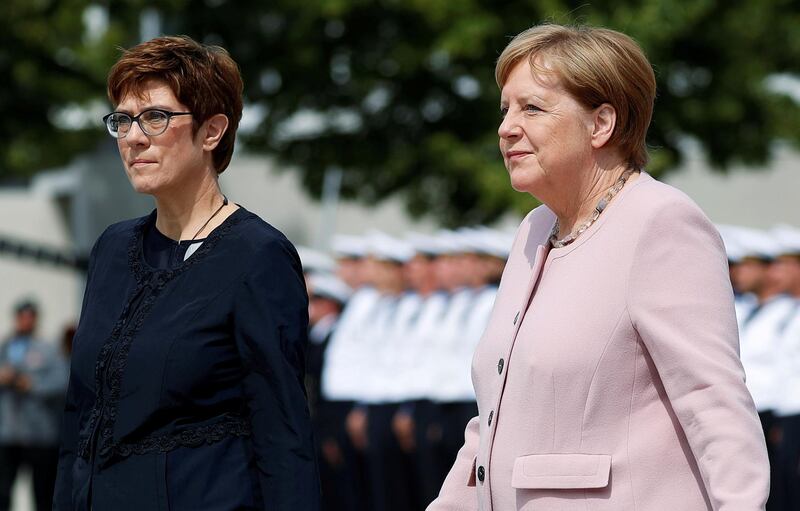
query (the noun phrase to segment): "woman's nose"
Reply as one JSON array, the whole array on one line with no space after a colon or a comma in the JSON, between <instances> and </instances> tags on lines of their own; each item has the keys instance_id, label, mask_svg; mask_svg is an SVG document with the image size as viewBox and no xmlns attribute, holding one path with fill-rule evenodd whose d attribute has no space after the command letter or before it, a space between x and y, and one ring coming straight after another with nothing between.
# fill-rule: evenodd
<instances>
[{"instance_id":1,"label":"woman's nose","mask_svg":"<svg viewBox=\"0 0 800 511\"><path fill-rule=\"evenodd\" d=\"M129 131L125 137L125 141L130 145L134 145L149 144L149 138L143 131L140 126L138 122L133 122L130 127Z\"/></svg>"},{"instance_id":2,"label":"woman's nose","mask_svg":"<svg viewBox=\"0 0 800 511\"><path fill-rule=\"evenodd\" d=\"M498 128L498 134L501 139L513 139L519 137L521 133L521 129L514 115L509 111L504 117Z\"/></svg>"}]
</instances>

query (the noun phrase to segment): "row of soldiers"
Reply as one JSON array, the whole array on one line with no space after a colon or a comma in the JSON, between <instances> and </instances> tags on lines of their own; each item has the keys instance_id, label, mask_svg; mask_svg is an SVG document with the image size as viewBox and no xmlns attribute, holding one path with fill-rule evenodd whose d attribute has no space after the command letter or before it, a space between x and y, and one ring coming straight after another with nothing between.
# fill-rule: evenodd
<instances>
[{"instance_id":1,"label":"row of soldiers","mask_svg":"<svg viewBox=\"0 0 800 511\"><path fill-rule=\"evenodd\" d=\"M359 237L339 236L333 242L336 263L320 254L300 249L310 295L310 343L307 387L319 446L321 479L326 510L410 511L423 508L435 497L463 441L464 425L478 413L470 373L472 353L486 326L514 234L481 227L441 232L434 236L411 234L400 240L378 232Z\"/></svg>"},{"instance_id":2,"label":"row of soldiers","mask_svg":"<svg viewBox=\"0 0 800 511\"><path fill-rule=\"evenodd\" d=\"M732 284L735 292L735 306L740 335L740 351L749 389L760 416L771 463L772 484L768 511L800 511L800 230L789 226L779 226L769 230L759 230L728 226L719 226L727 250Z\"/></svg>"},{"instance_id":3,"label":"row of soldiers","mask_svg":"<svg viewBox=\"0 0 800 511\"><path fill-rule=\"evenodd\" d=\"M334 240L334 260L324 255L300 249L310 294L310 339L308 389L320 451L321 472L326 510L422 510L435 496L462 443L464 426L477 413L470 375L472 353L485 328L505 262L513 240L513 233L480 228L441 232L434 236L411 234L401 240L376 232L360 237L340 236ZM728 256L740 337L741 355L748 386L760 415L771 461L772 488L768 511L800 510L800 230L785 225L767 231L719 225Z\"/></svg>"}]
</instances>

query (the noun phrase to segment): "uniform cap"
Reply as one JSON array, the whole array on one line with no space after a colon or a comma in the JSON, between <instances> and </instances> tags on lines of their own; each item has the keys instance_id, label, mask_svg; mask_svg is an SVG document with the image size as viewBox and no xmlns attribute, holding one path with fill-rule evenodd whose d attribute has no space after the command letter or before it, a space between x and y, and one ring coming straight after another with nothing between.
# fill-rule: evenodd
<instances>
[{"instance_id":1,"label":"uniform cap","mask_svg":"<svg viewBox=\"0 0 800 511\"><path fill-rule=\"evenodd\" d=\"M336 258L362 258L367 255L368 247L368 241L363 237L359 236L338 234L334 236L332 240L332 249L333 253Z\"/></svg>"},{"instance_id":2,"label":"uniform cap","mask_svg":"<svg viewBox=\"0 0 800 511\"><path fill-rule=\"evenodd\" d=\"M773 228L770 232L776 239L779 245L780 255L800 255L800 229L784 224Z\"/></svg>"},{"instance_id":3,"label":"uniform cap","mask_svg":"<svg viewBox=\"0 0 800 511\"><path fill-rule=\"evenodd\" d=\"M404 263L410 260L414 255L414 249L410 244L401 240L390 236L380 231L371 231L367 236L368 242L368 246L367 250L369 255L379 260L388 261L399 263Z\"/></svg>"},{"instance_id":4,"label":"uniform cap","mask_svg":"<svg viewBox=\"0 0 800 511\"><path fill-rule=\"evenodd\" d=\"M303 246L296 246L303 267L303 271L307 273L320 272L334 272L336 265L334 259L330 256L322 252Z\"/></svg>"},{"instance_id":5,"label":"uniform cap","mask_svg":"<svg viewBox=\"0 0 800 511\"><path fill-rule=\"evenodd\" d=\"M309 279L310 295L314 297L319 297L331 299L345 305L352 293L351 288L345 284L342 280L332 274L324 273L318 273L310 276Z\"/></svg>"}]
</instances>

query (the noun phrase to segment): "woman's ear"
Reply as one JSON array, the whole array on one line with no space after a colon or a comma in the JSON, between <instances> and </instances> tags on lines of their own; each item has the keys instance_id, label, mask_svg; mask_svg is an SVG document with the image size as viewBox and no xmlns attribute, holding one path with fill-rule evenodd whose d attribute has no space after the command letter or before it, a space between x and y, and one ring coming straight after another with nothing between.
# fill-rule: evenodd
<instances>
[{"instance_id":1,"label":"woman's ear","mask_svg":"<svg viewBox=\"0 0 800 511\"><path fill-rule=\"evenodd\" d=\"M203 137L203 149L207 151L213 151L217 146L227 130L229 122L227 116L223 114L215 114L209 118L204 122Z\"/></svg>"},{"instance_id":2,"label":"woman's ear","mask_svg":"<svg viewBox=\"0 0 800 511\"><path fill-rule=\"evenodd\" d=\"M594 110L593 115L592 147L598 149L604 146L613 135L616 123L616 110L609 103L604 103Z\"/></svg>"}]
</instances>

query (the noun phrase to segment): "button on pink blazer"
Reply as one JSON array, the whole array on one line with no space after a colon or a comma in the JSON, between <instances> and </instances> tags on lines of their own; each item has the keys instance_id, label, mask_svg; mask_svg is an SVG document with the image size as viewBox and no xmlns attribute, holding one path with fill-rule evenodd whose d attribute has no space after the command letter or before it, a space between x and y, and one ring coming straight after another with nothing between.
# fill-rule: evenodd
<instances>
[{"instance_id":1,"label":"button on pink blazer","mask_svg":"<svg viewBox=\"0 0 800 511\"><path fill-rule=\"evenodd\" d=\"M547 249L547 240L556 216L544 205L531 212L520 226L488 326L474 355L472 373L480 414L467 425L464 445L430 511L701 511L755 511L764 509L769 489L769 467L761 429L738 356L738 336L725 254L719 234L698 207L682 193L643 174L622 191L594 225L566 248Z\"/></svg>"}]
</instances>

